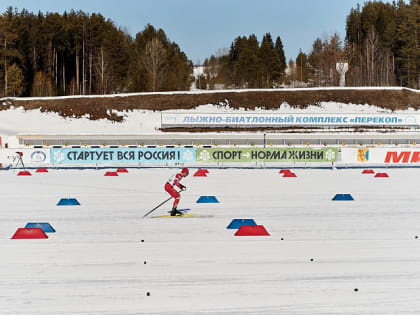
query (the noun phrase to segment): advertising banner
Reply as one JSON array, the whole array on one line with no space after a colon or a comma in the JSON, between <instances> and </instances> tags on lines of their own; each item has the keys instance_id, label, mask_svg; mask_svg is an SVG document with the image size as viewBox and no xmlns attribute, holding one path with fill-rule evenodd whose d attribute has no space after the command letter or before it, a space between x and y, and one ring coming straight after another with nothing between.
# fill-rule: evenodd
<instances>
[{"instance_id":1,"label":"advertising banner","mask_svg":"<svg viewBox=\"0 0 420 315\"><path fill-rule=\"evenodd\" d=\"M420 128L420 115L412 114L322 114L312 114L308 113L304 114L294 113L285 114L275 113L219 113L215 114L207 113L162 113L162 128L175 127L266 127L311 126L315 127L356 126L363 126L412 127Z\"/></svg>"},{"instance_id":2,"label":"advertising banner","mask_svg":"<svg viewBox=\"0 0 420 315\"><path fill-rule=\"evenodd\" d=\"M50 163L50 149L30 149L22 148L20 149L4 149L0 150L0 162L4 165L15 165L19 159L19 155L21 156L22 160L25 165L34 164L36 165Z\"/></svg>"},{"instance_id":3,"label":"advertising banner","mask_svg":"<svg viewBox=\"0 0 420 315\"><path fill-rule=\"evenodd\" d=\"M197 162L333 162L337 160L338 152L338 148L324 148L320 149L304 148L211 148L207 149L197 149Z\"/></svg>"},{"instance_id":4,"label":"advertising banner","mask_svg":"<svg viewBox=\"0 0 420 315\"><path fill-rule=\"evenodd\" d=\"M341 148L341 158L342 162L346 163L377 164L420 164L420 148L385 148Z\"/></svg>"},{"instance_id":5,"label":"advertising banner","mask_svg":"<svg viewBox=\"0 0 420 315\"><path fill-rule=\"evenodd\" d=\"M196 157L196 148L94 148L51 148L51 163L56 164L87 164L91 163L100 164L127 163L169 163L190 162L194 162Z\"/></svg>"}]
</instances>

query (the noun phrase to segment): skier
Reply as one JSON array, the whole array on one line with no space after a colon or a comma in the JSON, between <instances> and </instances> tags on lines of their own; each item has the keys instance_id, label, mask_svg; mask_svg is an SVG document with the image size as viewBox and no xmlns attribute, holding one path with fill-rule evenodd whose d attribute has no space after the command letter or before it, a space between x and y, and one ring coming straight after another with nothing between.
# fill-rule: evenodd
<instances>
[{"instance_id":1,"label":"skier","mask_svg":"<svg viewBox=\"0 0 420 315\"><path fill-rule=\"evenodd\" d=\"M181 179L184 177L188 176L189 172L188 168L183 168L181 172L174 175L170 177L165 185L165 190L174 198L175 198L173 205L172 211L171 212L171 216L182 215L183 215L183 213L177 210L177 206L180 200L180 192L179 192L174 188L177 187L182 191L185 191L186 189L185 185L180 184Z\"/></svg>"}]
</instances>

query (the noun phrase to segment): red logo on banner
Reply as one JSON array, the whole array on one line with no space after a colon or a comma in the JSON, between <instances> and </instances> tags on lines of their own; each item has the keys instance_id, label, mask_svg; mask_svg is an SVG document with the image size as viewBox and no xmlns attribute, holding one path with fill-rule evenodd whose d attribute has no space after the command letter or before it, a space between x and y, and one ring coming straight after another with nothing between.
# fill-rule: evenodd
<instances>
[{"instance_id":1,"label":"red logo on banner","mask_svg":"<svg viewBox=\"0 0 420 315\"><path fill-rule=\"evenodd\" d=\"M400 152L390 151L392 152L387 152L385 159L385 163L419 163L420 161L420 151L404 151Z\"/></svg>"}]
</instances>

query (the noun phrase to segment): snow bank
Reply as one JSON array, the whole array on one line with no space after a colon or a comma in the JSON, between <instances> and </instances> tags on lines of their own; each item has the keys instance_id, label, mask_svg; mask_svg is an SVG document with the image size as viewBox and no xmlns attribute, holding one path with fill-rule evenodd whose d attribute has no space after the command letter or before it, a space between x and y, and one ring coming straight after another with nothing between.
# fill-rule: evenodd
<instances>
[{"instance_id":1,"label":"snow bank","mask_svg":"<svg viewBox=\"0 0 420 315\"><path fill-rule=\"evenodd\" d=\"M111 134L143 134L158 133L161 126L161 111L140 110L126 111L119 111L113 110L112 113L123 116L125 120L121 123L109 121L105 119L95 120L90 120L89 117L75 118L65 118L54 112L42 112L38 109L25 111L22 107L0 111L0 135L15 135L21 133L29 134L31 133L78 134L89 133L100 134L104 133ZM347 104L332 102L323 102L318 106L313 105L303 109L292 107L287 104L282 104L278 109L272 110L258 109L250 111L243 108L234 109L227 106L209 105L203 105L191 110L171 110L166 112L198 113L235 113L246 112L271 113L355 113L390 113L391 111L376 106L356 104ZM398 113L413 113L420 112L411 108L404 111L395 111Z\"/></svg>"},{"instance_id":2,"label":"snow bank","mask_svg":"<svg viewBox=\"0 0 420 315\"><path fill-rule=\"evenodd\" d=\"M123 93L116 94L94 95L75 95L69 96L47 97L27 97L23 98L15 97L0 98L0 102L5 103L9 100L51 100L60 99L95 98L123 97L143 95L162 95L197 94L206 94L229 93L265 92L282 92L305 91L341 90L349 90L347 91L356 90L360 91L367 90L385 90L400 91L405 90L414 92L420 94L420 90L411 89L402 87L329 87L323 88L317 87L315 88L292 88L270 89L240 89L218 90L204 90L182 91L158 92Z\"/></svg>"}]
</instances>

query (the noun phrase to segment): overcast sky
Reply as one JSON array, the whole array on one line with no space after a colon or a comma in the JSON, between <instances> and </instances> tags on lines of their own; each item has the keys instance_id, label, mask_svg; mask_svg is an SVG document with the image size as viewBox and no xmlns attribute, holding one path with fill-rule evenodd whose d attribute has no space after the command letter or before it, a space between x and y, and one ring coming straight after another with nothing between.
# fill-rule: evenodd
<instances>
[{"instance_id":1,"label":"overcast sky","mask_svg":"<svg viewBox=\"0 0 420 315\"><path fill-rule=\"evenodd\" d=\"M282 39L287 59L295 59L300 49L309 53L314 39L336 32L345 37L345 22L351 8L359 4L363 5L364 1L358 0L230 0L121 0L117 1L101 0L74 0L70 1L52 0L0 0L0 9L4 12L8 6L16 7L20 10L24 8L32 12L57 12L62 13L71 9L84 11L90 13L99 13L112 20L118 26L126 28L132 36L143 29L148 22L157 28L163 28L170 40L175 41L193 62L202 61L221 48L228 48L236 36L256 34L260 42L264 33L271 32L274 41L278 35Z\"/></svg>"}]
</instances>

